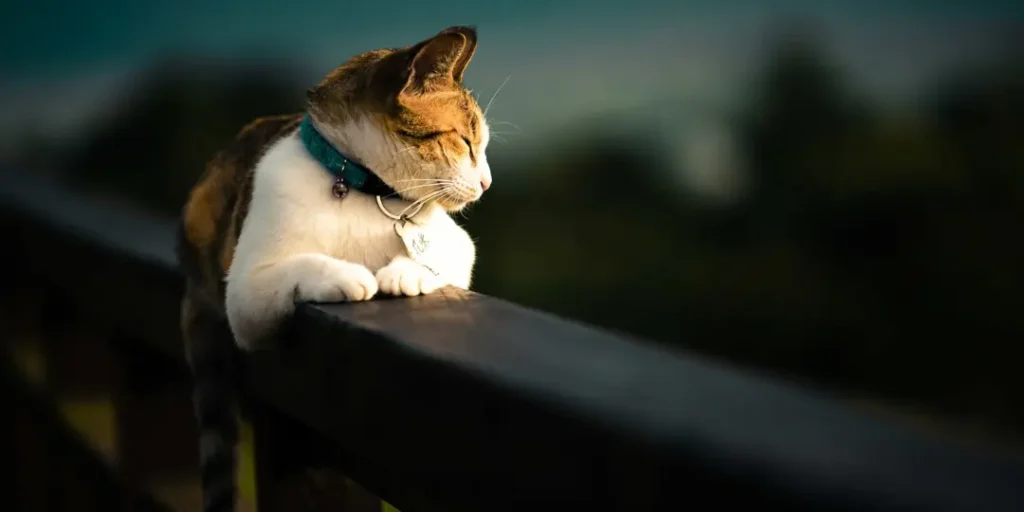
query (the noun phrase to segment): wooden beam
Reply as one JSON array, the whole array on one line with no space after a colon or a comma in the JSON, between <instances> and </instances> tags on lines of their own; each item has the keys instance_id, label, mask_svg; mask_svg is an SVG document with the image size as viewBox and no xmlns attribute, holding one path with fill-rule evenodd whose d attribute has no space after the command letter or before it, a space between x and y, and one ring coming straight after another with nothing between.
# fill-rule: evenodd
<instances>
[{"instance_id":1,"label":"wooden beam","mask_svg":"<svg viewBox=\"0 0 1024 512\"><path fill-rule=\"evenodd\" d=\"M592 511L689 508L699 501L750 508L777 505L788 510L854 510L1015 511L1024 509L1024 463L1008 455L970 448L850 409L824 395L619 335L477 294L449 289L431 296L339 305L300 305L291 327L274 348L247 356L245 391L250 400L295 426L284 435L269 427L264 484L280 475L300 474L289 467L323 467L345 474L405 512L429 510L552 511L578 505ZM0 226L14 238L28 270L50 284L66 287L81 307L144 342L155 355L182 362L176 319L181 283L172 254L173 222L18 177L0 176ZM333 462L315 466L306 456L292 462L283 456L293 444L310 440ZM324 489L339 493L343 485L336 481Z\"/></svg>"}]
</instances>

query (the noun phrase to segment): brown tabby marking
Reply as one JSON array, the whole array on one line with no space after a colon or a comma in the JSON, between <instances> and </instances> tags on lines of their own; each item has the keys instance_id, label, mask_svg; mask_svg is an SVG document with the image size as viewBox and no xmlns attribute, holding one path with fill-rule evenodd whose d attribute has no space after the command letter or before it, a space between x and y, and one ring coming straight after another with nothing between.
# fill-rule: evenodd
<instances>
[{"instance_id":1,"label":"brown tabby marking","mask_svg":"<svg viewBox=\"0 0 1024 512\"><path fill-rule=\"evenodd\" d=\"M462 27L453 27L442 32L434 38L406 48L373 50L355 57L329 74L315 87L308 92L313 118L324 124L336 126L352 120L352 114L356 112L372 116L378 125L397 135L402 144L416 149L424 160L453 162L468 153L475 165L482 140L479 119L483 117L481 109L469 90L464 89L461 84L465 70L475 52L477 44L476 31Z\"/></svg>"},{"instance_id":2,"label":"brown tabby marking","mask_svg":"<svg viewBox=\"0 0 1024 512\"><path fill-rule=\"evenodd\" d=\"M203 298L206 306L222 312L224 289L223 277L229 270L242 225L247 215L252 192L254 167L268 146L296 130L302 118L302 113L259 118L243 128L231 144L210 161L205 172L193 189L183 211L182 226L179 242L179 255L187 275L197 288L191 291Z\"/></svg>"},{"instance_id":3,"label":"brown tabby marking","mask_svg":"<svg viewBox=\"0 0 1024 512\"><path fill-rule=\"evenodd\" d=\"M186 356L193 373L193 400L202 438L209 440L201 450L200 476L202 483L205 512L233 512L236 493L234 484L235 448L237 444L236 401L234 397L236 354L223 306L225 291L224 277L230 267L240 230L247 215L252 193L254 167L268 146L295 130L301 121L302 114L259 118L243 128L232 143L209 162L203 175L193 189L183 210L178 243L178 257L186 276L186 291L181 304L180 318Z\"/></svg>"}]
</instances>

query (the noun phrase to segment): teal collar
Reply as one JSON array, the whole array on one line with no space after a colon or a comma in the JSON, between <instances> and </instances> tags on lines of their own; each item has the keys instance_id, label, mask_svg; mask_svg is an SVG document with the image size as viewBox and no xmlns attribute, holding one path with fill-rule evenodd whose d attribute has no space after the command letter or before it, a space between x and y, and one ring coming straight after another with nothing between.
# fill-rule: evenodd
<instances>
[{"instance_id":1,"label":"teal collar","mask_svg":"<svg viewBox=\"0 0 1024 512\"><path fill-rule=\"evenodd\" d=\"M395 191L370 170L341 153L313 126L310 116L306 115L300 124L300 137L307 151L329 172L336 177L338 181L336 185L350 186L368 194L379 196L385 196L398 195Z\"/></svg>"}]
</instances>

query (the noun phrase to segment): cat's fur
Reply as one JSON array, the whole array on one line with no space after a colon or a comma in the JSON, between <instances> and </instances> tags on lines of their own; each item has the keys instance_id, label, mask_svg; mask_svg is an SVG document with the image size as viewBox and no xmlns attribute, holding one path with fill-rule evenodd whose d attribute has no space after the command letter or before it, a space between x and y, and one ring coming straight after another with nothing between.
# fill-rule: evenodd
<instances>
[{"instance_id":1,"label":"cat's fur","mask_svg":"<svg viewBox=\"0 0 1024 512\"><path fill-rule=\"evenodd\" d=\"M479 198L492 181L485 154L489 136L487 123L475 99L462 85L463 74L476 49L476 30L470 27L452 27L414 46L365 52L339 66L308 92L308 113L319 132L341 152L365 165L400 194L383 200L389 211L399 213L418 200L426 200L421 212L411 219L429 231L433 245L444 251L439 277L408 257L392 221L379 210L375 198L352 188L343 199L332 195L333 178L306 150L296 131L305 113L257 119L242 130L232 144L215 156L192 191L183 211L179 240L179 260L188 280L181 310L182 329L195 383L194 400L200 428L204 511L234 510L236 428L234 390L239 352L273 338L278 326L293 312L295 302L363 301L382 293L407 296L428 293L446 285L469 288L475 259L474 243L449 215Z\"/></svg>"}]
</instances>

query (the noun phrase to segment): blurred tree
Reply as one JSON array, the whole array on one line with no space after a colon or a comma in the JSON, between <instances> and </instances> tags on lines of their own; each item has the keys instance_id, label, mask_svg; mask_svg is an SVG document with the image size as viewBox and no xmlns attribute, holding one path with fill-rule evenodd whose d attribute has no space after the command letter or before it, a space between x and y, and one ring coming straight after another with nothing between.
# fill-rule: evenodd
<instances>
[{"instance_id":1,"label":"blurred tree","mask_svg":"<svg viewBox=\"0 0 1024 512\"><path fill-rule=\"evenodd\" d=\"M751 202L749 213L759 219L772 218L781 227L794 228L803 224L808 209L813 209L819 200L817 193L821 180L827 179L838 162L836 149L855 131L861 129L868 114L851 93L845 89L846 79L825 53L824 46L814 33L802 28L787 28L773 45L760 79L754 83L754 94L740 122L741 140L745 142L745 153L750 162Z\"/></svg>"},{"instance_id":2,"label":"blurred tree","mask_svg":"<svg viewBox=\"0 0 1024 512\"><path fill-rule=\"evenodd\" d=\"M1024 425L1019 413L1009 405L1021 387L1012 364L1020 350L1007 344L1024 334L1024 322L1018 320L1021 254L1007 237L1021 220L1014 182L1021 178L1018 103L1024 95L993 75L979 79L981 88L940 109L962 117L943 122L924 115L878 110L845 88L846 81L810 33L784 36L772 50L754 96L739 124L740 141L752 176L748 199L731 212L683 204L658 169L666 163L636 152L650 143L625 136L602 137L585 129L573 133L574 140L552 142L551 152L519 165L532 178L514 187L509 183L476 209L468 224L480 241L479 289L530 305L821 384L835 390L886 397L897 402L917 400L936 410L983 417L990 424ZM633 184L622 181L623 169L640 179Z\"/></svg>"},{"instance_id":3,"label":"blurred tree","mask_svg":"<svg viewBox=\"0 0 1024 512\"><path fill-rule=\"evenodd\" d=\"M92 133L72 156L67 171L73 179L87 186L109 189L140 200L153 207L176 214L184 203L187 192L203 170L207 160L236 134L240 128L256 117L298 111L303 107L301 91L290 79L296 71L277 66L211 63L181 58L157 63L144 73L137 87L127 95L120 108Z\"/></svg>"}]
</instances>

